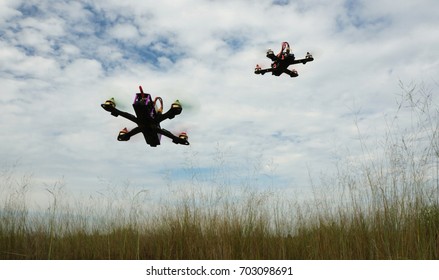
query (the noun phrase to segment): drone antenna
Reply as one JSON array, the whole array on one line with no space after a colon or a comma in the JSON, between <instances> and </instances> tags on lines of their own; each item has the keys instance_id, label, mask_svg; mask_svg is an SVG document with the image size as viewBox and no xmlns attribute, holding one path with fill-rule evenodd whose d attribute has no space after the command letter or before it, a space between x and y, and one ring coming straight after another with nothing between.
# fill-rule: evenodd
<instances>
[{"instance_id":1,"label":"drone antenna","mask_svg":"<svg viewBox=\"0 0 439 280\"><path fill-rule=\"evenodd\" d=\"M144 92L142 86L139 85L139 88L142 98L144 98Z\"/></svg>"},{"instance_id":2,"label":"drone antenna","mask_svg":"<svg viewBox=\"0 0 439 280\"><path fill-rule=\"evenodd\" d=\"M283 41L281 50L277 56L280 57L282 56L283 51L288 49L289 51L290 47L288 42L284 42Z\"/></svg>"}]
</instances>

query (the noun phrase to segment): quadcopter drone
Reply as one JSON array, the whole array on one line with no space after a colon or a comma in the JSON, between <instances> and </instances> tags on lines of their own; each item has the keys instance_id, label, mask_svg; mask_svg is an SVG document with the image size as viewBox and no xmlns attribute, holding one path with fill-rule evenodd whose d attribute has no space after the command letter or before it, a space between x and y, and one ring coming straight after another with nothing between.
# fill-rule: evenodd
<instances>
[{"instance_id":1,"label":"quadcopter drone","mask_svg":"<svg viewBox=\"0 0 439 280\"><path fill-rule=\"evenodd\" d=\"M150 94L144 93L142 87L139 85L140 93L136 93L133 105L136 116L129 113L118 110L114 98L111 98L103 104L101 104L102 108L109 112L116 117L119 115L137 124L135 128L130 131L126 128L122 129L119 133L117 139L119 141L128 141L133 136L141 132L142 132L147 144L153 147L160 145L161 135L168 137L176 144L189 145L187 133L183 132L177 137L169 131L160 127L161 122L166 119L173 119L174 117L182 112L182 107L179 101L177 100L172 104L170 109L166 113L162 113L163 109L163 102L161 98L157 97L153 100ZM158 101L160 103L160 107L156 106Z\"/></svg>"},{"instance_id":2,"label":"quadcopter drone","mask_svg":"<svg viewBox=\"0 0 439 280\"><path fill-rule=\"evenodd\" d=\"M294 54L290 53L290 47L288 42L283 42L281 50L276 56L271 49L268 49L266 56L272 60L271 68L263 69L258 65L256 65L254 73L263 75L268 72L272 72L272 75L279 76L284 73L288 74L292 77L297 77L298 73L295 69L289 70L288 68L290 65L302 63L305 64L310 61L314 60L311 54L308 51L304 59L300 59L296 60Z\"/></svg>"}]
</instances>

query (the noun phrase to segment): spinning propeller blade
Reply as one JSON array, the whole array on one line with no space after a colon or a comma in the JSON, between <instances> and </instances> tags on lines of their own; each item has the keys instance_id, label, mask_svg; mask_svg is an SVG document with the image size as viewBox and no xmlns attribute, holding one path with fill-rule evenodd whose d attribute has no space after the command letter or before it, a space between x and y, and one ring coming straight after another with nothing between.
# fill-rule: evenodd
<instances>
[{"instance_id":1,"label":"spinning propeller blade","mask_svg":"<svg viewBox=\"0 0 439 280\"><path fill-rule=\"evenodd\" d=\"M199 107L200 109L200 106L198 102L194 100L191 100L187 98L179 99L181 98L177 99L181 106L183 110L184 111L188 112L189 111L193 111L191 112L198 110Z\"/></svg>"}]
</instances>

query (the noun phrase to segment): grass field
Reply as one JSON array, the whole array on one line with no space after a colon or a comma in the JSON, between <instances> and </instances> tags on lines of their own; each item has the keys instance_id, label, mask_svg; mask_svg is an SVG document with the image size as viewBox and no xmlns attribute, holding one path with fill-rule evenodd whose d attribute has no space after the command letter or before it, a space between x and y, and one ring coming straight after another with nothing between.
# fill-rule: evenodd
<instances>
[{"instance_id":1,"label":"grass field","mask_svg":"<svg viewBox=\"0 0 439 280\"><path fill-rule=\"evenodd\" d=\"M437 259L439 255L439 206L420 196L411 199L399 197L390 200L386 197L377 197L379 206L355 207L334 207L330 210L312 205L291 208L290 218L276 206L261 205L257 197L253 196L246 204L239 206L225 205L216 211L207 211L190 204L183 204L173 209L163 209L160 215L145 217L130 217L129 213L116 213L109 219L102 218L92 221L86 216L60 210L60 214L51 211L43 216L30 215L25 209L4 209L1 213L0 236L0 259L7 259Z\"/></svg>"},{"instance_id":2,"label":"grass field","mask_svg":"<svg viewBox=\"0 0 439 280\"><path fill-rule=\"evenodd\" d=\"M410 127L402 128L390 124L378 157L365 142L361 142L363 153L362 158L337 163L337 173L331 179L326 181L326 193L321 186L315 186L315 195L310 199L301 201L280 191L259 191L249 188L241 190L238 197L234 191L218 189L206 194L195 188L187 192L176 201L161 204L153 211L149 211L142 198L149 194L141 191L131 195L125 204L121 205L111 199L97 203L63 202L62 186L56 185L47 189L51 202L49 208L38 211L29 210L27 194L30 178L24 177L18 180L6 171L0 174L0 259L216 259L349 259L439 259L439 189L438 178L439 132L438 111L432 104L427 90L417 91L413 88L404 92L402 99L409 102L413 122Z\"/></svg>"}]
</instances>

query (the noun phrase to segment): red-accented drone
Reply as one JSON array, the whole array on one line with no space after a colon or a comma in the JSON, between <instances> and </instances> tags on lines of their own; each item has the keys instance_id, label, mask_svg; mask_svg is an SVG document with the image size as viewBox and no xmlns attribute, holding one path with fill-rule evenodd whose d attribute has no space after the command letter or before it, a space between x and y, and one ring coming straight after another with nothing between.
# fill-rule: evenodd
<instances>
[{"instance_id":1,"label":"red-accented drone","mask_svg":"<svg viewBox=\"0 0 439 280\"><path fill-rule=\"evenodd\" d=\"M103 104L101 104L102 108L109 112L116 117L119 115L137 124L137 126L129 132L126 127L120 131L117 140L120 141L128 141L133 136L141 132L143 133L146 143L153 147L160 145L161 135L168 137L176 144L189 145L187 133L183 132L177 137L169 131L160 127L161 122L166 119L173 119L174 117L182 112L182 107L179 101L177 100L172 104L170 109L165 113L163 113L163 102L161 98L157 97L153 100L150 94L144 93L142 87L139 85L140 93L136 93L133 106L136 116L129 113L118 110L114 98L111 98ZM160 106L156 103L159 102Z\"/></svg>"},{"instance_id":2,"label":"red-accented drone","mask_svg":"<svg viewBox=\"0 0 439 280\"><path fill-rule=\"evenodd\" d=\"M272 72L272 75L279 76L284 73L288 74L292 77L297 77L298 73L295 69L289 70L288 68L290 65L303 63L304 64L310 61L314 60L311 54L308 51L304 59L300 59L296 60L294 54L289 51L291 51L288 42L283 42L281 50L276 56L271 49L268 50L266 56L272 60L271 68L263 69L258 65L256 65L254 73L263 75L268 72Z\"/></svg>"}]
</instances>

